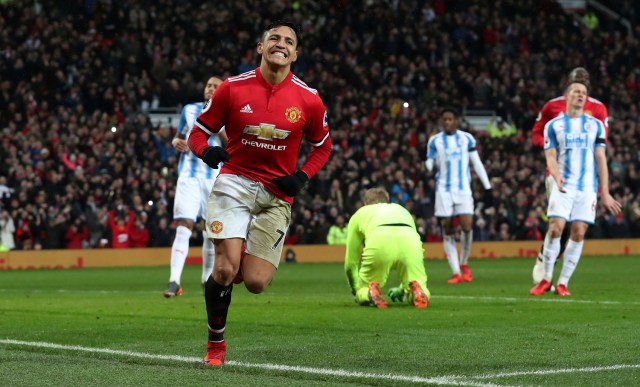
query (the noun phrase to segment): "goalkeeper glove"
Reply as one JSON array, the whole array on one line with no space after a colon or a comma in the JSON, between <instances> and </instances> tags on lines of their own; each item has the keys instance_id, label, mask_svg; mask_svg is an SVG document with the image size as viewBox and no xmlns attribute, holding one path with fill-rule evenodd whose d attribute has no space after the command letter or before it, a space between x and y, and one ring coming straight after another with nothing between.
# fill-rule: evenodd
<instances>
[{"instance_id":1,"label":"goalkeeper glove","mask_svg":"<svg viewBox=\"0 0 640 387\"><path fill-rule=\"evenodd\" d=\"M278 177L273 179L272 182L276 184L280 189L284 193L289 196L294 196L298 194L305 186L309 179L307 174L300 170L290 175Z\"/></svg>"},{"instance_id":2,"label":"goalkeeper glove","mask_svg":"<svg viewBox=\"0 0 640 387\"><path fill-rule=\"evenodd\" d=\"M213 169L219 169L219 162L229 161L229 155L227 151L223 148L219 146L208 146L204 151L201 158L207 165Z\"/></svg>"}]
</instances>

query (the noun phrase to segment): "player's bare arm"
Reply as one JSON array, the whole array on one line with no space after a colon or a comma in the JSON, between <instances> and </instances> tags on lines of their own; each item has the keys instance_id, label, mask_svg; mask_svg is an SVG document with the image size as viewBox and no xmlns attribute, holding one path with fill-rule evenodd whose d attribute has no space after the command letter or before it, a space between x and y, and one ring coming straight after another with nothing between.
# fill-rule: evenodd
<instances>
[{"instance_id":1,"label":"player's bare arm","mask_svg":"<svg viewBox=\"0 0 640 387\"><path fill-rule=\"evenodd\" d=\"M605 151L605 147L597 147L595 151L595 157L601 191L602 192L601 201L602 203L608 211L615 215L619 214L622 209L621 203L617 201L610 195L608 183L608 170Z\"/></svg>"},{"instance_id":2,"label":"player's bare arm","mask_svg":"<svg viewBox=\"0 0 640 387\"><path fill-rule=\"evenodd\" d=\"M548 169L551 176L552 176L558 187L559 191L564 193L565 191L563 186L566 180L561 176L559 172L559 168L557 160L557 151L554 147L549 149L545 150L545 155Z\"/></svg>"}]
</instances>

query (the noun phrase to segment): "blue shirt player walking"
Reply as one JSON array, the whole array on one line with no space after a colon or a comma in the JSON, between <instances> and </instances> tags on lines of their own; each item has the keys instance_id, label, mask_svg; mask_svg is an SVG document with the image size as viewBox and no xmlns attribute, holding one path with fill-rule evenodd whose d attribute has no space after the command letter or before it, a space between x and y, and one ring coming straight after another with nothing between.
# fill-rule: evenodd
<instances>
[{"instance_id":1,"label":"blue shirt player walking","mask_svg":"<svg viewBox=\"0 0 640 387\"><path fill-rule=\"evenodd\" d=\"M453 274L452 278L447 282L453 284L472 281L472 275L468 263L473 237L472 221L474 210L474 203L471 187L470 163L472 163L475 172L482 182L485 189L491 189L491 185L484 167L478 155L475 139L470 133L457 129L458 121L457 112L451 108L444 108L441 113L441 123L444 130L430 138L427 147L427 155L426 168L431 172L437 163L438 171L436 175L435 216L440 218L443 231L443 242L445 254ZM455 215L459 217L462 230L460 256L458 254L453 227L453 219Z\"/></svg>"},{"instance_id":2,"label":"blue shirt player walking","mask_svg":"<svg viewBox=\"0 0 640 387\"><path fill-rule=\"evenodd\" d=\"M567 286L580 258L588 225L595 221L598 189L601 191L601 200L604 207L615 215L621 212L621 204L612 198L609 192L607 163L605 151L606 134L603 122L584 113L584 105L587 99L588 89L585 83L574 80L565 91L567 109L565 113L548 122L544 129L544 146L547 165L550 174L553 179L547 212L549 219L549 227L544 242L542 255L544 259L544 279L530 290L530 295L541 296L552 287L554 265L560 249L560 237L567 222L571 222L570 238L564 253L564 260L561 273L554 291L559 296L570 296Z\"/></svg>"}]
</instances>

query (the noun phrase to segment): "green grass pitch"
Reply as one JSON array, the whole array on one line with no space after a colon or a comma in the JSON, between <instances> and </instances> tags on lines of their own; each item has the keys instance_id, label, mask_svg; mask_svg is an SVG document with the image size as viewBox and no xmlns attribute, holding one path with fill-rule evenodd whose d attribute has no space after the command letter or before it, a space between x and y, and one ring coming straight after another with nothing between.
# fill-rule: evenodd
<instances>
[{"instance_id":1,"label":"green grass pitch","mask_svg":"<svg viewBox=\"0 0 640 387\"><path fill-rule=\"evenodd\" d=\"M235 286L226 334L228 345L227 364L220 368L203 367L197 362L204 354L206 339L206 320L198 266L187 266L183 274L184 295L169 300L161 296L169 275L169 267L15 271L0 271L0 383L5 386L137 385L296 386L503 385L596 385L640 385L640 257L583 257L569 287L574 296L565 299L551 294L540 297L530 297L532 259L471 260L475 282L448 286L449 270L446 261L425 261L432 295L430 308L423 310L391 303L387 310L355 306L340 264L282 264L269 289L262 295L249 294L242 286ZM397 283L393 274L387 288Z\"/></svg>"}]
</instances>

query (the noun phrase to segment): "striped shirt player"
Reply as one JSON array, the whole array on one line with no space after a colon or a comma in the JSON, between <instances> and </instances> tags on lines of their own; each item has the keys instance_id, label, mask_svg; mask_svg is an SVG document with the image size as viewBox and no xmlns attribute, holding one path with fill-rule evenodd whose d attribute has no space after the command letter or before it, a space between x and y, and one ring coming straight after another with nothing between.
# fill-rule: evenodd
<instances>
[{"instance_id":1,"label":"striped shirt player","mask_svg":"<svg viewBox=\"0 0 640 387\"><path fill-rule=\"evenodd\" d=\"M486 171L479 158L476 148L476 141L470 133L456 129L454 134L448 135L443 131L431 137L427 147L427 163L435 163L439 166L436 176L436 217L448 217L465 214L469 215L473 214L473 198L470 184L471 180L470 166L471 162L485 189L490 189L491 187Z\"/></svg>"},{"instance_id":2,"label":"striped shirt player","mask_svg":"<svg viewBox=\"0 0 640 387\"><path fill-rule=\"evenodd\" d=\"M167 297L177 296L182 293L181 276L187 256L194 223L198 220L206 217L208 198L219 170L211 168L189 150L187 141L197 118L203 109L204 103L199 102L185 105L182 110L177 130L176 137L172 140L172 144L179 153L178 176L174 205L173 218L177 222L176 233L172 246L169 284L163 295ZM214 248L212 242L205 237L203 242L202 259L202 274L201 283L205 282L212 272L214 259ZM223 80L216 77L210 77L205 85L204 94L205 100L209 100ZM221 136L213 136L208 139L208 144L222 146Z\"/></svg>"},{"instance_id":3,"label":"striped shirt player","mask_svg":"<svg viewBox=\"0 0 640 387\"><path fill-rule=\"evenodd\" d=\"M185 152L180 153L177 172L179 177L197 178L209 180L212 185L219 172L219 169L213 169L206 165L201 159L196 156L189 149ZM177 133L183 138L188 139L190 132L195 125L196 119L200 114L204 106L204 102L187 104L182 110L179 122L177 129ZM209 146L222 146L222 142L218 136L213 136L208 139Z\"/></svg>"},{"instance_id":4,"label":"striped shirt player","mask_svg":"<svg viewBox=\"0 0 640 387\"><path fill-rule=\"evenodd\" d=\"M580 81L571 82L564 93L567 103L567 112L548 122L544 130L544 148L547 165L552 180L548 208L549 226L543 245L543 278L529 291L532 296L541 296L551 289L554 272L554 266L560 252L561 236L567 223L570 222L570 238L566 246L562 268L555 290L556 295L569 296L568 283L580 259L586 233L589 225L595 221L598 189L602 192L602 206L614 214L621 212L621 204L612 198L609 192L608 181L608 171L605 151L606 135L605 126L603 122L584 113L584 107L588 93L588 85Z\"/></svg>"},{"instance_id":5,"label":"striped shirt player","mask_svg":"<svg viewBox=\"0 0 640 387\"><path fill-rule=\"evenodd\" d=\"M560 96L547 101L539 113L533 126L531 134L532 144L535 146L542 148L544 147L544 128L548 122L562 114L566 111L566 100L564 96ZM588 97L585 103L585 114L586 114L602 121L605 132L605 138L608 134L608 112L606 107L602 102L597 99L592 97Z\"/></svg>"},{"instance_id":6,"label":"striped shirt player","mask_svg":"<svg viewBox=\"0 0 640 387\"><path fill-rule=\"evenodd\" d=\"M563 113L558 117L548 122L544 130L544 150L556 149L558 169L559 175L564 179L563 188L564 192L560 192L553 178L548 211L548 217L560 217L567 221L579 221L589 224L594 223L596 211L595 205L598 191L598 174L595 159L595 151L597 147L604 147L606 140L605 126L603 122L586 114L573 118Z\"/></svg>"},{"instance_id":7,"label":"striped shirt player","mask_svg":"<svg viewBox=\"0 0 640 387\"><path fill-rule=\"evenodd\" d=\"M426 166L429 171L433 170L434 163L438 163L438 171L436 176L435 215L439 218L443 231L443 245L445 254L453 274L447 283L454 284L472 281L472 275L468 263L473 237L473 223L474 203L470 184L471 180L470 162L485 188L490 190L491 186L486 172L476 149L476 142L471 134L457 129L457 112L450 108L444 108L441 114L441 119L443 131L430 138L427 147L427 157ZM453 221L454 216L458 216L461 229L460 240L462 246L458 255L457 244L454 234Z\"/></svg>"},{"instance_id":8,"label":"striped shirt player","mask_svg":"<svg viewBox=\"0 0 640 387\"><path fill-rule=\"evenodd\" d=\"M535 147L544 148L544 126L551 120L564 113L567 109L567 100L563 94L546 102L539 113L531 132L531 137L532 143ZM606 136L608 136L608 114L606 106L600 101L595 98L588 96L584 103L584 113L598 119L603 122ZM576 81L583 82L588 88L590 80L589 72L581 67L576 67L569 73L568 78L569 83ZM539 283L544 274L542 248L542 246L535 262L532 274L533 280L535 284ZM550 196L553 178L549 174L548 168L545 168L545 184L547 197ZM560 254L563 252L569 234L568 230L562 234Z\"/></svg>"}]
</instances>

